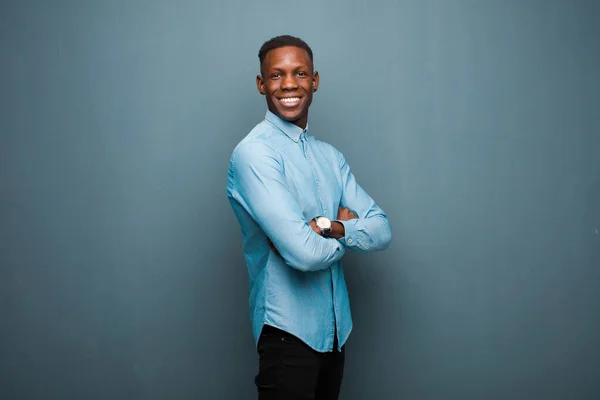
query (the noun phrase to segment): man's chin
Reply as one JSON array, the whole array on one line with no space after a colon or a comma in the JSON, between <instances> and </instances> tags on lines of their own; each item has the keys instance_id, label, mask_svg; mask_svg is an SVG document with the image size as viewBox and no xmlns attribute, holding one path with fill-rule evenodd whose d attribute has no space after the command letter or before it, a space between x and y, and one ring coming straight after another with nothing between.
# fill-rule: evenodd
<instances>
[{"instance_id":1,"label":"man's chin","mask_svg":"<svg viewBox=\"0 0 600 400\"><path fill-rule=\"evenodd\" d=\"M302 119L304 114L303 110L291 109L293 110L287 109L280 109L276 107L269 107L270 111L276 115L281 119L287 122L291 123L296 124L296 122Z\"/></svg>"},{"instance_id":2,"label":"man's chin","mask_svg":"<svg viewBox=\"0 0 600 400\"><path fill-rule=\"evenodd\" d=\"M302 112L297 110L278 110L278 116L285 121L293 123L301 119L302 115Z\"/></svg>"}]
</instances>

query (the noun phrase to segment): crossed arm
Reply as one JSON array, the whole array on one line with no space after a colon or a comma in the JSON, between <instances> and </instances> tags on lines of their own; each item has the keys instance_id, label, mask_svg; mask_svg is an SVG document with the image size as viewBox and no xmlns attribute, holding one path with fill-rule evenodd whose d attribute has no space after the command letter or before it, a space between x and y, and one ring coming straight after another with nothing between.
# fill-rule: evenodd
<instances>
[{"instance_id":1,"label":"crossed arm","mask_svg":"<svg viewBox=\"0 0 600 400\"><path fill-rule=\"evenodd\" d=\"M336 239L340 239L344 238L345 234L345 229L344 225L339 221L347 221L351 219L356 219L358 218L356 214L348 208L338 207L337 221L332 221L330 237ZM314 220L308 221L308 223L312 230L318 235L322 235ZM279 252L270 239L268 239L268 243L271 248L275 253L279 254Z\"/></svg>"},{"instance_id":2,"label":"crossed arm","mask_svg":"<svg viewBox=\"0 0 600 400\"><path fill-rule=\"evenodd\" d=\"M387 247L391 239L391 234L386 215L357 183L343 157L338 152L343 188L337 219L332 222L332 238L323 238L314 222L305 220L297 201L288 190L283 168L278 155L266 143L250 142L239 148L232 159L229 173L234 183L233 197L249 214L258 224L264 232L269 245L292 267L304 271L313 271L327 268L344 255L347 247L359 251L370 251L381 250Z\"/></svg>"}]
</instances>

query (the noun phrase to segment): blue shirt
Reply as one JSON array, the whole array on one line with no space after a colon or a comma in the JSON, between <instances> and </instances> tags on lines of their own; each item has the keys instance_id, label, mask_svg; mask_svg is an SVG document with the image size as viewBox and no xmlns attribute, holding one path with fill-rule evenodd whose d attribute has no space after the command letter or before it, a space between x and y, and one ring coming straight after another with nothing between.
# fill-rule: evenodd
<instances>
[{"instance_id":1,"label":"blue shirt","mask_svg":"<svg viewBox=\"0 0 600 400\"><path fill-rule=\"evenodd\" d=\"M318 352L332 351L336 330L338 337L338 351L344 345L352 329L352 320L349 299L341 261L347 249L363 252L384 250L391 240L391 232L386 215L357 183L342 154L331 145L318 140L299 127L267 111L266 117L236 146L230 158L227 189L228 198L241 227L243 242L243 250L249 275L249 309L255 343L257 343L264 323L292 333ZM341 222L345 229L345 237L340 239L325 238L314 232L307 222L318 216L325 216L334 221L337 216L338 206L350 208L359 218ZM268 242L269 237L279 253L272 251Z\"/></svg>"}]
</instances>

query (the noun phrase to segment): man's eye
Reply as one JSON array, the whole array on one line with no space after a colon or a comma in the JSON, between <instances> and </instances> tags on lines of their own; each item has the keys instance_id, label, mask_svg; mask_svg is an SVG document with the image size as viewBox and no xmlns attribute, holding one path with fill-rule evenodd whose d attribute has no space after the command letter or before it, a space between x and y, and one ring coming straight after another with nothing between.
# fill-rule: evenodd
<instances>
[{"instance_id":1,"label":"man's eye","mask_svg":"<svg viewBox=\"0 0 600 400\"><path fill-rule=\"evenodd\" d=\"M298 71L297 75L302 76L307 76L306 72L301 72L303 71L299 72Z\"/></svg>"},{"instance_id":2,"label":"man's eye","mask_svg":"<svg viewBox=\"0 0 600 400\"><path fill-rule=\"evenodd\" d=\"M273 75L272 73L272 78L276 79L280 77L280 74L278 73L274 73Z\"/></svg>"}]
</instances>

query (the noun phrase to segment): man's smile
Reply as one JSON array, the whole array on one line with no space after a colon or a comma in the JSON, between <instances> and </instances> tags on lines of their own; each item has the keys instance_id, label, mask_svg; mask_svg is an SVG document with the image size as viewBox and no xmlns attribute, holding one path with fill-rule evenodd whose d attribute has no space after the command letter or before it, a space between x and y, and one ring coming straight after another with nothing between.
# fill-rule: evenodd
<instances>
[{"instance_id":1,"label":"man's smile","mask_svg":"<svg viewBox=\"0 0 600 400\"><path fill-rule=\"evenodd\" d=\"M298 96L293 96L295 97L288 97L278 98L279 102L285 107L294 107L298 105L301 101L302 97Z\"/></svg>"}]
</instances>

